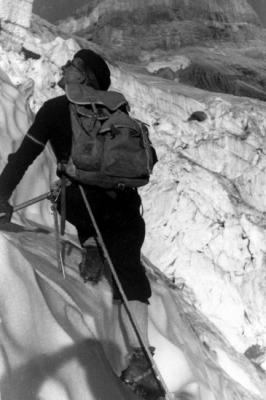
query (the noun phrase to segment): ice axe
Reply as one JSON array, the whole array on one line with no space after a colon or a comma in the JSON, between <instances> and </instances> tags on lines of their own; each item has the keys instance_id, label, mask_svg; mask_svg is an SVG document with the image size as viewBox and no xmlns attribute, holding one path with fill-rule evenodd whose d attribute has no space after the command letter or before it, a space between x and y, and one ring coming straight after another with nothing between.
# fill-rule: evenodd
<instances>
[{"instance_id":1,"label":"ice axe","mask_svg":"<svg viewBox=\"0 0 266 400\"><path fill-rule=\"evenodd\" d=\"M54 219L55 232L56 240L56 252L58 265L59 269L62 273L64 280L66 276L61 249L60 242L59 224L56 206L56 202L58 197L60 193L60 189L58 187L54 189L41 195L35 197L29 200L14 206L13 207L13 212L16 212L25 208L29 206L37 203L43 200L47 199L51 201L52 205L52 211ZM4 213L0 213L0 218L5 215Z\"/></svg>"},{"instance_id":2,"label":"ice axe","mask_svg":"<svg viewBox=\"0 0 266 400\"><path fill-rule=\"evenodd\" d=\"M50 200L51 194L52 196L52 191L50 191L43 194L33 198L29 200L14 206L13 207L13 212L16 212L29 206L39 202L43 200L48 199ZM2 216L0 213L0 217Z\"/></svg>"},{"instance_id":3,"label":"ice axe","mask_svg":"<svg viewBox=\"0 0 266 400\"><path fill-rule=\"evenodd\" d=\"M24 202L17 205L13 206L13 212L16 212L29 206L41 201L45 199L48 199L51 194L51 190L50 192L48 192L36 197ZM0 218L5 216L7 214L3 212L1 213L0 214Z\"/></svg>"}]
</instances>

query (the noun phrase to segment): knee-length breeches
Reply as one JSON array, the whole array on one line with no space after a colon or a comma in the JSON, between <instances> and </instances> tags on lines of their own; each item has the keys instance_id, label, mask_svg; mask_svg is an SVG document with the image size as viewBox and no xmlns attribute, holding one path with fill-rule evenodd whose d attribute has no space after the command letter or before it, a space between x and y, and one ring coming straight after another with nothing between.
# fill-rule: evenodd
<instances>
[{"instance_id":1,"label":"knee-length breeches","mask_svg":"<svg viewBox=\"0 0 266 400\"><path fill-rule=\"evenodd\" d=\"M137 190L129 188L122 190L108 190L93 186L83 186L85 192L90 205L115 269L128 300L137 300L148 303L148 299L151 295L151 289L143 266L140 260L141 249L145 235L145 224L140 212L141 201L139 196ZM96 235L95 231L81 195L79 188L76 184L72 184L66 188L66 217L68 221L76 227L81 244L91 237ZM114 298L119 299L120 295L115 285L113 285L114 294Z\"/></svg>"}]
</instances>

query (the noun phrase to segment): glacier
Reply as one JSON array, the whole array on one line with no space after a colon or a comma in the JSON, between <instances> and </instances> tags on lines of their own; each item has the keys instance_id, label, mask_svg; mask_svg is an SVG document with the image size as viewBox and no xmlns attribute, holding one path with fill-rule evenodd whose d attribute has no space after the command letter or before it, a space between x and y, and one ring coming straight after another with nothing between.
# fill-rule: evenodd
<instances>
[{"instance_id":1,"label":"glacier","mask_svg":"<svg viewBox=\"0 0 266 400\"><path fill-rule=\"evenodd\" d=\"M264 399L265 379L263 371L266 367L263 350L266 346L265 327L265 175L265 103L257 100L204 91L145 74L135 66L120 63L110 65L112 72L112 87L123 92L130 102L132 114L149 124L151 137L160 158L149 185L141 189L147 233L142 255L154 290L149 315L149 335L157 350L155 358L171 392L180 398L186 393L196 400ZM111 293L107 281L103 280L97 288L82 283L77 270L80 254L75 238L74 228L68 225L69 248L66 265L67 278L64 280L57 269L51 210L48 202L44 201L15 214L11 225L3 226L0 236L1 287L0 291L1 345L0 358L1 396L4 400L33 399L51 400L104 399L135 399L134 395L122 386L117 376L125 364L126 346L119 332L118 309L111 305ZM0 47L0 78L0 132L1 136L0 165L2 170L9 153L17 148L34 117L34 113L46 99L61 93L56 84L60 74L59 68L80 46L75 40L57 37L45 43L28 35L25 42L41 56L38 60L26 59L20 53ZM11 199L13 205L48 191L55 178L54 156L48 147L29 169ZM244 353L255 346L262 350L252 364ZM204 112L207 118L201 122L189 119L196 110Z\"/></svg>"}]
</instances>

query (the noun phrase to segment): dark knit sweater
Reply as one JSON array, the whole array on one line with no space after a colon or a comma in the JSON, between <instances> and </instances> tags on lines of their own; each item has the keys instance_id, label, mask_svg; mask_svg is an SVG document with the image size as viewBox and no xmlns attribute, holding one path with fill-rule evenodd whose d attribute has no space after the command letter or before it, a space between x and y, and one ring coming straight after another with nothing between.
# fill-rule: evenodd
<instances>
[{"instance_id":1,"label":"dark knit sweater","mask_svg":"<svg viewBox=\"0 0 266 400\"><path fill-rule=\"evenodd\" d=\"M43 150L48 141L50 142L53 150L58 161L67 160L70 153L72 133L69 108L69 104L66 96L59 96L44 103L36 115L33 125L29 129L20 146L16 152L9 155L8 162L3 171L0 177L0 195L4 198L8 199L22 178L28 168L36 158Z\"/></svg>"}]
</instances>

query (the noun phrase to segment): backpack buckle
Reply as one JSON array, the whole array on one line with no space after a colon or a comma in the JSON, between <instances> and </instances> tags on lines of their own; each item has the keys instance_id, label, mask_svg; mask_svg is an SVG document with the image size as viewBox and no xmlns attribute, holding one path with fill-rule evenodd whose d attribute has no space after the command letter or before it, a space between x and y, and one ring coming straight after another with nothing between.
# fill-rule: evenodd
<instances>
[{"instance_id":1,"label":"backpack buckle","mask_svg":"<svg viewBox=\"0 0 266 400\"><path fill-rule=\"evenodd\" d=\"M117 189L121 191L125 190L126 186L124 183L118 183L117 185Z\"/></svg>"}]
</instances>

